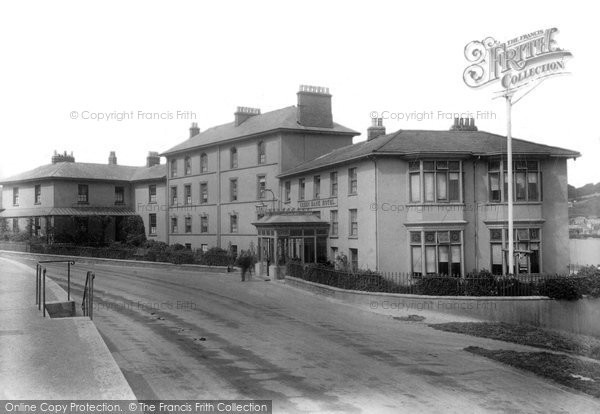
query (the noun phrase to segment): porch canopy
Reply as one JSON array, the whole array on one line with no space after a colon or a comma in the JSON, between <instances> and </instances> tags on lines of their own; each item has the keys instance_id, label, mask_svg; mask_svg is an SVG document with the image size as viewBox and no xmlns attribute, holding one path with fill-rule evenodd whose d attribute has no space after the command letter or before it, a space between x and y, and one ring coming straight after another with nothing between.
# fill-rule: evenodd
<instances>
[{"instance_id":1,"label":"porch canopy","mask_svg":"<svg viewBox=\"0 0 600 414\"><path fill-rule=\"evenodd\" d=\"M256 222L252 224L257 228L258 238L258 249L259 261L271 264L284 265L289 259L296 259L306 263L327 262L327 240L329 232L329 223L320 219L313 211L294 211L276 211L268 212Z\"/></svg>"}]
</instances>

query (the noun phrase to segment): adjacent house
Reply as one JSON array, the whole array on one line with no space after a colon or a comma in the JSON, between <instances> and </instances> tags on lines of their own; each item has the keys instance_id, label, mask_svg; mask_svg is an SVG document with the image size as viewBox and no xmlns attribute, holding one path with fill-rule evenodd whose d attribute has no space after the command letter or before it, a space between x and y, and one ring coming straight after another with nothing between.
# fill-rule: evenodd
<instances>
[{"instance_id":1,"label":"adjacent house","mask_svg":"<svg viewBox=\"0 0 600 414\"><path fill-rule=\"evenodd\" d=\"M154 192L155 205L164 201L166 167L160 164L160 158L157 153L149 153L146 167L138 167L118 165L115 153L111 151L108 164L99 164L75 162L74 155L63 154L54 154L51 163L17 175L0 180L2 184L2 204L5 208L0 214L9 231L15 234L24 232L51 240L68 240L70 235L78 233L87 233L95 235L99 242L106 241L119 241L122 234L121 229L124 217L140 215L144 218L148 236L165 241L166 210L157 209L152 213L147 213L147 207L142 215L136 210L141 208L135 201L143 200L145 208L152 196L148 194Z\"/></svg>"}]
</instances>

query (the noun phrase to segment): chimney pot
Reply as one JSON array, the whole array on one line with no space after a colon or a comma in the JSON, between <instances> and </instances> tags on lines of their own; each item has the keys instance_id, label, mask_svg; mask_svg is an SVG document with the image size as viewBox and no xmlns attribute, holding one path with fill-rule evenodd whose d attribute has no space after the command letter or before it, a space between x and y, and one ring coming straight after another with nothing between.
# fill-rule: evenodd
<instances>
[{"instance_id":1,"label":"chimney pot","mask_svg":"<svg viewBox=\"0 0 600 414\"><path fill-rule=\"evenodd\" d=\"M189 130L190 132L190 138L191 138L199 134L200 132L200 130L197 123L195 122L193 122Z\"/></svg>"},{"instance_id":2,"label":"chimney pot","mask_svg":"<svg viewBox=\"0 0 600 414\"><path fill-rule=\"evenodd\" d=\"M111 151L109 155L108 164L111 165L117 165L117 159L115 151Z\"/></svg>"},{"instance_id":3,"label":"chimney pot","mask_svg":"<svg viewBox=\"0 0 600 414\"><path fill-rule=\"evenodd\" d=\"M61 162L75 162L75 159L72 150L70 155L67 155L67 151L65 150L63 154L58 153L55 149L53 157L51 159L52 164L55 164Z\"/></svg>"}]
</instances>

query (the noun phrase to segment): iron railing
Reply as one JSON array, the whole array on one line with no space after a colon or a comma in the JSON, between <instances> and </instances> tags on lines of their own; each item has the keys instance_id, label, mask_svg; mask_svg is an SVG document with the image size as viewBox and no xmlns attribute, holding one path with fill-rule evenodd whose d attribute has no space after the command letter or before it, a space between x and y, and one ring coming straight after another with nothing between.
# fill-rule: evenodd
<instances>
[{"instance_id":1,"label":"iron railing","mask_svg":"<svg viewBox=\"0 0 600 414\"><path fill-rule=\"evenodd\" d=\"M383 272L361 271L351 272L339 270L330 267L314 265L305 265L293 262L287 264L287 275L316 283L348 290L391 293L412 294L442 296L534 296L541 295L540 289L546 280L564 277L576 277L567 275L521 274L508 276L494 275L484 272L469 274L463 276L437 275L422 275L398 272Z\"/></svg>"},{"instance_id":2,"label":"iron railing","mask_svg":"<svg viewBox=\"0 0 600 414\"><path fill-rule=\"evenodd\" d=\"M67 289L68 301L70 301L70 296L71 288L70 290L71 272L71 266L75 265L75 261L71 260L44 260L42 261L38 261L38 266L39 264L56 263L67 263Z\"/></svg>"},{"instance_id":3,"label":"iron railing","mask_svg":"<svg viewBox=\"0 0 600 414\"><path fill-rule=\"evenodd\" d=\"M89 316L90 319L93 319L93 307L94 287L94 283L95 275L92 271L87 271L85 285L83 294L82 307L83 316Z\"/></svg>"}]
</instances>

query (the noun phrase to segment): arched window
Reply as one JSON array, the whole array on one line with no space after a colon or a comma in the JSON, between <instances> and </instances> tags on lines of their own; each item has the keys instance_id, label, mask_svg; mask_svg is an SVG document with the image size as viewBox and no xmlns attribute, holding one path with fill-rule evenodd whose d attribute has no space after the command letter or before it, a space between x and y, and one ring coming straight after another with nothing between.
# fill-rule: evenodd
<instances>
[{"instance_id":1,"label":"arched window","mask_svg":"<svg viewBox=\"0 0 600 414\"><path fill-rule=\"evenodd\" d=\"M231 169L238 168L238 156L237 149L234 147L232 147L230 151L230 167Z\"/></svg>"},{"instance_id":2,"label":"arched window","mask_svg":"<svg viewBox=\"0 0 600 414\"><path fill-rule=\"evenodd\" d=\"M206 153L202 153L200 157L200 165L201 173L207 172L208 170L208 162L207 155Z\"/></svg>"},{"instance_id":3,"label":"arched window","mask_svg":"<svg viewBox=\"0 0 600 414\"><path fill-rule=\"evenodd\" d=\"M264 141L260 141L258 144L258 164L265 164L266 162L266 152L265 145Z\"/></svg>"},{"instance_id":4,"label":"arched window","mask_svg":"<svg viewBox=\"0 0 600 414\"><path fill-rule=\"evenodd\" d=\"M190 175L192 172L191 162L191 158L188 156L186 156L184 161L185 169L184 167L185 175Z\"/></svg>"}]
</instances>

